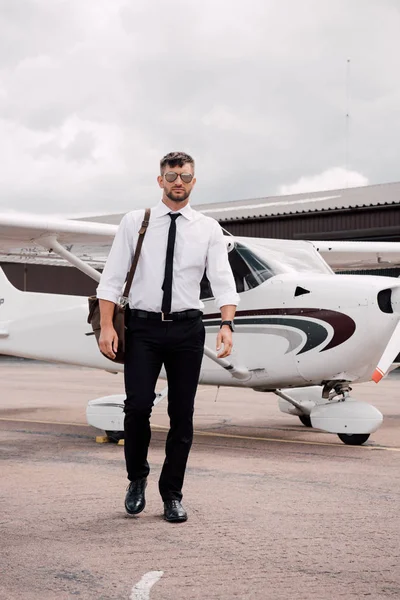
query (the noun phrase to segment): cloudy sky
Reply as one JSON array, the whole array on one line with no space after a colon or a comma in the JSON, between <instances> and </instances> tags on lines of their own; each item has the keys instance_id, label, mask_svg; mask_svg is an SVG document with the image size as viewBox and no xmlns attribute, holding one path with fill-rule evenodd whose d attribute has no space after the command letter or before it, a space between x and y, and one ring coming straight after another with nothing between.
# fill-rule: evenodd
<instances>
[{"instance_id":1,"label":"cloudy sky","mask_svg":"<svg viewBox=\"0 0 400 600\"><path fill-rule=\"evenodd\" d=\"M184 150L196 157L198 181L192 204L233 200L400 180L400 2L394 0L155 0L0 0L0 210L58 214L122 212L157 202L160 196L156 181L159 159L170 150Z\"/></svg>"}]
</instances>

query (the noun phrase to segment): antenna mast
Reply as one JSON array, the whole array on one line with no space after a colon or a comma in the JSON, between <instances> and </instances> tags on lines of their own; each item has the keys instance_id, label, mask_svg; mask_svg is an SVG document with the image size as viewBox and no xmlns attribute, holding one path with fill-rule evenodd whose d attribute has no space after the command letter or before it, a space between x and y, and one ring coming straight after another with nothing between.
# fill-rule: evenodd
<instances>
[{"instance_id":1,"label":"antenna mast","mask_svg":"<svg viewBox=\"0 0 400 600\"><path fill-rule=\"evenodd\" d=\"M350 127L350 110L349 106L350 94L349 90L350 76L350 58L348 58L346 64L346 109L345 120L345 158L346 180L346 188L348 187L348 183L347 174L349 166L349 149Z\"/></svg>"}]
</instances>

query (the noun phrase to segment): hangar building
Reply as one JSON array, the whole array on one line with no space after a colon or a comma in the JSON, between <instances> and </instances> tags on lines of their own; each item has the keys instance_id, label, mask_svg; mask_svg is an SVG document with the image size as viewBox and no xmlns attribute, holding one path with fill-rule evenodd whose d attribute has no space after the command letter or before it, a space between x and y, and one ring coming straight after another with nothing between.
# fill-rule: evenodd
<instances>
[{"instance_id":1,"label":"hangar building","mask_svg":"<svg viewBox=\"0 0 400 600\"><path fill-rule=\"evenodd\" d=\"M194 207L216 218L222 226L234 235L253 237L292 239L329 240L400 241L400 182L363 187L262 198L209 205L203 205Z\"/></svg>"}]
</instances>

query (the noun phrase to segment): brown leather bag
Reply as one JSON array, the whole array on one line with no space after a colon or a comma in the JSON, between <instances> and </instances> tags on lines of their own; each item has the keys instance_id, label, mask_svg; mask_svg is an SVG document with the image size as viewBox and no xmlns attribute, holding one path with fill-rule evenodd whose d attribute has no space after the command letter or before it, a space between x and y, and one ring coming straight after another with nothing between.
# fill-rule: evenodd
<instances>
[{"instance_id":1,"label":"brown leather bag","mask_svg":"<svg viewBox=\"0 0 400 600\"><path fill-rule=\"evenodd\" d=\"M113 325L118 337L118 348L114 359L102 354L114 362L119 363L124 363L125 352L126 307L128 304L128 298L130 289L136 269L140 254L141 249L146 231L149 223L151 209L147 208L144 215L144 219L142 223L130 271L127 278L123 294L119 303L115 304L113 319ZM98 344L101 332L100 321L100 313L99 300L96 295L88 297L89 309L89 313L87 321L91 325Z\"/></svg>"}]
</instances>

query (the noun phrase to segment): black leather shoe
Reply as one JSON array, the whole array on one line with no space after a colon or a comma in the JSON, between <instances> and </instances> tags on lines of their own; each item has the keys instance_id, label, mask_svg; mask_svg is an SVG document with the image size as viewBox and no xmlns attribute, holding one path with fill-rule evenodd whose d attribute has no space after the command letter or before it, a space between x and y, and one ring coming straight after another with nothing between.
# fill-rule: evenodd
<instances>
[{"instance_id":1,"label":"black leather shoe","mask_svg":"<svg viewBox=\"0 0 400 600\"><path fill-rule=\"evenodd\" d=\"M185 510L182 506L179 500L168 500L164 502L164 519L169 522L183 522L187 520L187 514Z\"/></svg>"},{"instance_id":2,"label":"black leather shoe","mask_svg":"<svg viewBox=\"0 0 400 600\"><path fill-rule=\"evenodd\" d=\"M136 515L143 511L145 507L145 489L147 485L147 478L143 478L130 482L128 487L125 499L125 504L126 512L130 515Z\"/></svg>"}]
</instances>

